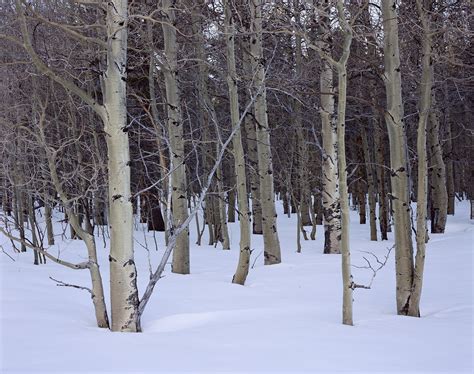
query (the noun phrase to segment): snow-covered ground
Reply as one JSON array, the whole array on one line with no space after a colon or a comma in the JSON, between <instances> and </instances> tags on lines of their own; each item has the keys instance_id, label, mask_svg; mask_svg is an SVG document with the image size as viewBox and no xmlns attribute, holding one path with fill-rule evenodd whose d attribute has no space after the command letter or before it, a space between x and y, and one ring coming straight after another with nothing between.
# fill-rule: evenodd
<instances>
[{"instance_id":1,"label":"snow-covered ground","mask_svg":"<svg viewBox=\"0 0 474 374\"><path fill-rule=\"evenodd\" d=\"M304 241L302 253L296 253L295 217L289 219L280 212L278 220L283 261L281 265L263 266L263 255L258 257L244 287L232 284L231 279L237 263L239 234L237 223L229 226L233 249L226 251L206 245L191 247L191 275L174 275L167 269L165 277L160 280L142 319L143 334L122 334L96 328L90 295L85 291L57 286L49 277L76 284L89 285L88 271L73 271L51 262L41 266L34 266L32 253L14 254L7 238L0 236L0 243L15 261L0 252L1 280L1 329L0 372L90 372L244 372L381 372L473 372L473 247L474 221L469 220L468 204L464 202L456 206L456 217L449 217L445 235L432 235L427 249L426 268L420 319L396 316L394 258L393 251L386 267L379 271L370 290L356 290L354 297L354 327L341 325L341 292L340 255L322 255L323 229L318 225L317 241ZM358 225L357 212L352 212L351 237L352 263L363 266L362 251L370 251L382 258L393 241L369 242L369 225ZM62 240L59 234L53 253L60 251L62 258L84 260L87 254L80 241ZM137 243L136 250L140 293L144 290L148 275L147 251ZM157 234L158 252L154 249L153 233L145 233L138 225L136 240L143 244L145 235L155 265L163 249L162 233ZM98 238L104 283L108 289L108 251ZM353 268L356 283L368 283L371 277L370 270ZM262 238L254 235L252 245L254 249L252 262L262 251ZM191 242L195 243L196 225L191 225ZM56 233L60 232L60 223L56 223Z\"/></svg>"}]
</instances>

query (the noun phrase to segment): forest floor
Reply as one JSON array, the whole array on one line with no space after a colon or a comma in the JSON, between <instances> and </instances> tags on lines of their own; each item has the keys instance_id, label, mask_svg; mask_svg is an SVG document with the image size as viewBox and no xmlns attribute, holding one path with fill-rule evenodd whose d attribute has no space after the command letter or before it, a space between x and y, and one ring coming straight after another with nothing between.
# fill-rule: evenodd
<instances>
[{"instance_id":1,"label":"forest floor","mask_svg":"<svg viewBox=\"0 0 474 374\"><path fill-rule=\"evenodd\" d=\"M469 205L464 201L456 206L456 217L449 216L446 234L430 236L427 251L425 276L421 306L421 318L396 316L395 293L394 250L390 255L387 265L378 272L370 290L357 289L354 294L354 327L341 325L341 294L340 255L323 255L323 227L318 225L317 241L302 241L302 253L296 253L296 217L288 218L280 212L278 221L283 263L263 267L262 236L253 236L251 263L255 262L244 287L230 283L238 260L238 222L228 225L233 249L226 251L208 245L205 234L202 247L195 246L196 226L191 224L191 275L174 275L167 266L164 278L160 280L143 316L143 334L114 333L96 328L90 295L84 291L66 287L57 287L50 277L69 283L89 286L88 272L72 270L50 262L35 267L32 253L13 253L10 241L0 235L0 243L12 259L0 252L1 282L1 310L0 371L5 373L142 372L266 372L270 373L325 372L341 371L366 373L381 372L473 372L473 261L474 221L469 220ZM369 225L358 225L358 215L354 210L351 214L351 247L353 265L364 266L363 256L373 260L373 256L361 251L371 251L382 260L393 243L392 233L389 241L369 242ZM140 293L144 291L148 276L148 253L142 245L148 243L152 266L156 265L163 250L163 233L145 233L141 225L137 225L136 263L138 267ZM61 258L82 261L87 257L81 240L61 240L61 222L56 222L57 244L49 251L61 254ZM105 287L108 295L108 250L104 248L102 237L97 239ZM353 268L355 283L369 283L372 276L371 270Z\"/></svg>"}]
</instances>

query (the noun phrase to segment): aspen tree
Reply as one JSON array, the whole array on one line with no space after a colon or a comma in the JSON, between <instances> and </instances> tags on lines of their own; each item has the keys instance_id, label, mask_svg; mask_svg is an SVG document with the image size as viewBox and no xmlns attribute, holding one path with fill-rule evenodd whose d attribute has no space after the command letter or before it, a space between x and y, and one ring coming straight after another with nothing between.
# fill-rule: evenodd
<instances>
[{"instance_id":1,"label":"aspen tree","mask_svg":"<svg viewBox=\"0 0 474 374\"><path fill-rule=\"evenodd\" d=\"M231 0L224 1L225 23L225 27L224 36L226 40L227 74L227 81L229 96L231 120L232 128L235 129L239 126L232 140L233 148L237 194L237 199L239 218L240 239L239 248L239 258L237 268L232 280L233 283L244 285L249 271L251 238L250 231L250 212L248 202L244 150L243 151L242 138L239 120L238 79L236 70L235 53L235 29L232 9L233 5Z\"/></svg>"},{"instance_id":2,"label":"aspen tree","mask_svg":"<svg viewBox=\"0 0 474 374\"><path fill-rule=\"evenodd\" d=\"M390 196L392 203L395 227L396 271L396 297L398 314L407 315L413 277L413 252L410 215L410 204L408 180L407 147L401 87L400 57L398 39L398 19L396 1L382 1L382 6L384 50L384 62L385 72L383 76L386 90L387 102L387 110L385 114L385 118L388 131L390 147L391 181L392 190Z\"/></svg>"},{"instance_id":3,"label":"aspen tree","mask_svg":"<svg viewBox=\"0 0 474 374\"><path fill-rule=\"evenodd\" d=\"M193 12L192 16L193 30L197 37L196 50L198 69L198 80L199 114L200 122L204 135L204 147L205 151L204 162L205 171L204 180L206 179L209 171L212 167L212 161L219 153L219 144L213 147L209 127L214 125L216 133L219 132L217 114L209 93L208 82L209 72L207 66L207 60L204 45L205 41L203 37L202 17ZM210 245L221 241L224 249L230 249L229 236L228 232L223 181L222 176L222 164L219 164L216 174L216 179L215 184L217 196L210 196L206 198L206 215L208 218L213 217L208 221L209 228L214 227L213 235L210 235ZM215 152L211 151L215 148Z\"/></svg>"},{"instance_id":4,"label":"aspen tree","mask_svg":"<svg viewBox=\"0 0 474 374\"><path fill-rule=\"evenodd\" d=\"M183 223L188 217L186 190L186 179L184 149L183 128L183 124L180 105L180 99L177 81L178 68L177 63L177 56L178 46L176 38L176 19L173 0L163 0L162 4L165 17L162 27L165 47L165 56L166 62L164 68L164 72L166 91L166 98L168 121L168 131L170 139L170 152L173 162L174 167L171 171L172 203L172 210L173 226L177 227ZM189 229L186 227L177 239L173 253L172 272L182 274L190 274L189 246Z\"/></svg>"},{"instance_id":5,"label":"aspen tree","mask_svg":"<svg viewBox=\"0 0 474 374\"><path fill-rule=\"evenodd\" d=\"M429 114L427 144L429 152L429 169L431 196L430 212L431 224L431 233L444 233L447 219L448 201L448 197L446 181L446 167L444 162L442 149L439 137L440 125L439 114L436 105L436 99L435 90L432 90L431 109Z\"/></svg>"},{"instance_id":6,"label":"aspen tree","mask_svg":"<svg viewBox=\"0 0 474 374\"><path fill-rule=\"evenodd\" d=\"M107 56L107 69L104 74L104 99L103 106L73 82L58 75L47 65L42 61L33 48L27 27L24 11L19 0L15 3L19 16L24 48L39 71L62 86L67 90L81 98L102 120L106 134L108 158L109 200L110 218L110 268L112 331L141 331L137 313L138 303L138 292L136 284L136 270L133 255L133 213L131 201L130 178L130 168L126 102L126 76L128 23L128 0L113 0L107 3L106 27L107 31L107 43L94 39L95 42L106 48ZM74 212L70 209L69 213L73 216ZM77 227L81 228L78 220Z\"/></svg>"},{"instance_id":7,"label":"aspen tree","mask_svg":"<svg viewBox=\"0 0 474 374\"><path fill-rule=\"evenodd\" d=\"M337 70L338 78L338 95L337 118L337 136L339 180L342 222L342 237L341 242L342 264L343 294L343 303L342 316L343 324L349 325L353 325L352 308L352 297L353 285L351 271L350 253L349 232L349 213L347 177L347 170L345 144L345 131L346 125L345 121L347 97L347 62L349 57L352 38L352 29L345 18L344 13L343 0L338 0L336 4L340 26L344 35L344 39L342 47L342 54L338 61L334 64Z\"/></svg>"},{"instance_id":8,"label":"aspen tree","mask_svg":"<svg viewBox=\"0 0 474 374\"><path fill-rule=\"evenodd\" d=\"M109 220L109 225L111 233L110 256L110 279L112 331L122 331L137 332L141 330L137 310L138 306L137 273L134 260L133 243L133 211L131 199L129 142L127 133L126 84L127 70L128 0L114 0L107 3L107 69L104 75L104 85L105 89L103 118L108 150L109 202L110 215Z\"/></svg>"},{"instance_id":9,"label":"aspen tree","mask_svg":"<svg viewBox=\"0 0 474 374\"><path fill-rule=\"evenodd\" d=\"M333 73L333 68L327 60L322 59L321 63L320 84L321 99L320 112L322 127L322 145L323 149L322 166L322 192L323 214L325 238L324 245L324 254L341 253L341 212L338 176L337 125L334 116L335 105L334 100ZM322 15L320 23L321 31L321 39L318 43L319 49L327 55L331 55L331 43L329 19L328 15ZM325 12L329 11L329 0L323 0Z\"/></svg>"},{"instance_id":10,"label":"aspen tree","mask_svg":"<svg viewBox=\"0 0 474 374\"><path fill-rule=\"evenodd\" d=\"M307 140L304 135L304 128L302 120L302 114L301 103L299 99L294 99L294 123L296 130L298 153L298 170L299 202L300 206L299 209L301 220L301 226L307 226L312 225L310 214L310 209L309 205L311 204L310 197L311 199L309 184L308 166L309 162ZM301 36L297 34L295 37L295 71L297 79L302 79L303 64L302 49L302 43ZM299 8L300 0L295 0L294 5L297 21L298 23L300 18L299 14L300 12Z\"/></svg>"},{"instance_id":11,"label":"aspen tree","mask_svg":"<svg viewBox=\"0 0 474 374\"><path fill-rule=\"evenodd\" d=\"M255 117L253 113L248 113L245 118L244 126L247 140L247 153L249 168L249 185L252 204L251 203L252 217L252 232L259 235L263 233L262 224L262 209L260 195L260 181L258 169L258 156L256 128ZM243 68L246 80L249 85L253 76L252 69L251 56L249 52L250 48L250 38L244 36L240 49L243 51ZM248 99L252 98L248 95L244 95ZM250 33L250 26L247 31Z\"/></svg>"},{"instance_id":12,"label":"aspen tree","mask_svg":"<svg viewBox=\"0 0 474 374\"><path fill-rule=\"evenodd\" d=\"M273 170L270 139L270 130L268 121L266 95L265 82L265 69L263 56L262 37L262 0L253 0L250 5L251 21L251 37L250 50L252 67L255 74L254 80L255 108L258 160L258 166L260 178L260 194L262 210L262 225L264 240L264 261L266 265L276 264L281 262L281 257L280 246L277 229L274 188L273 183Z\"/></svg>"},{"instance_id":13,"label":"aspen tree","mask_svg":"<svg viewBox=\"0 0 474 374\"><path fill-rule=\"evenodd\" d=\"M407 310L407 315L416 317L420 317L420 305L426 249L426 227L428 184L427 177L428 173L427 144L427 123L429 119L430 111L432 104L433 69L432 58L432 35L430 17L425 6L429 2L425 0L416 0L416 4L421 22L423 32L422 39L422 75L420 85L420 94L419 115L417 139L418 170L417 197L416 238L416 246L417 250L415 260L415 264L412 291Z\"/></svg>"}]
</instances>

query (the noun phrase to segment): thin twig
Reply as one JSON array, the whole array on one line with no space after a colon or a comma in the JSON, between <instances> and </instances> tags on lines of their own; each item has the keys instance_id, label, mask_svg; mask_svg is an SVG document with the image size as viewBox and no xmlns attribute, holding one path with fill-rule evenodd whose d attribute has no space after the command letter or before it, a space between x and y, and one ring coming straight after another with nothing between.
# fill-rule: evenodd
<instances>
[{"instance_id":1,"label":"thin twig","mask_svg":"<svg viewBox=\"0 0 474 374\"><path fill-rule=\"evenodd\" d=\"M91 295L91 297L93 297L93 293L91 289L87 287L71 284L66 283L62 281L55 279L54 278L50 276L49 278L58 284L55 285L65 287L70 287L88 291Z\"/></svg>"}]
</instances>

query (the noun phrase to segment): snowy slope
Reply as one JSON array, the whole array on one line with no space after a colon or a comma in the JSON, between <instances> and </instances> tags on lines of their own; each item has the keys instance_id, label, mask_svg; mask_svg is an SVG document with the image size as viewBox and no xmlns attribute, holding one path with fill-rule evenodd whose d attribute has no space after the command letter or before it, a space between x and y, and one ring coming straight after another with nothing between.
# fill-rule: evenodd
<instances>
[{"instance_id":1,"label":"snowy slope","mask_svg":"<svg viewBox=\"0 0 474 374\"><path fill-rule=\"evenodd\" d=\"M283 260L281 265L263 266L263 255L258 256L245 287L230 284L238 256L238 223L229 225L233 250L227 251L205 245L191 247L191 275L174 275L167 269L165 278L161 279L143 317L143 334L119 334L96 328L89 293L79 290L56 286L49 277L72 283L89 286L88 272L71 270L50 262L41 266L33 266L33 253L13 254L9 240L0 235L0 243L15 261L0 253L1 279L1 372L58 372L208 372L335 372L473 372L473 237L474 221L469 221L468 203L458 203L456 217L449 217L446 235L432 235L427 249L426 270L420 319L397 316L395 306L395 280L393 251L386 267L379 271L370 290L356 290L354 297L354 327L341 325L341 294L340 255L322 255L323 233L319 225L317 241L304 241L302 254L295 253L296 243L295 217L289 219L280 212L278 220ZM393 242L369 242L369 225L358 225L356 212L352 212L351 245L353 265L364 265L362 250L383 257ZM60 234L52 253L60 252L63 259L84 260L87 254L80 241L61 240ZM144 233L140 224L135 240L149 245L153 264L157 263L163 250L162 233L157 234L158 252L154 249L153 233ZM140 293L144 290L148 275L147 251L137 243L136 249ZM108 289L107 250L98 238L104 283ZM356 283L367 283L371 276L370 270L353 268ZM253 236L253 259L262 251L262 237ZM195 243L196 227L191 224L191 243ZM56 223L56 233L60 233L60 223Z\"/></svg>"}]
</instances>

